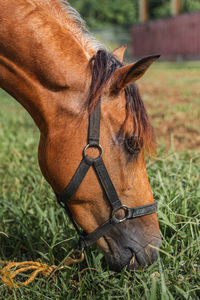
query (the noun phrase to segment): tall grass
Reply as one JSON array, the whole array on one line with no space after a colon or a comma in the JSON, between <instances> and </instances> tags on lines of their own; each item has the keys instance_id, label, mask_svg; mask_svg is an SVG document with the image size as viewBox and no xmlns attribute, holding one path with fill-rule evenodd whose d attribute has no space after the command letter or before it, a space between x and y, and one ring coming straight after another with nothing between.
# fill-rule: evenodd
<instances>
[{"instance_id":1,"label":"tall grass","mask_svg":"<svg viewBox=\"0 0 200 300\"><path fill-rule=\"evenodd\" d=\"M102 254L93 247L86 251L86 260L82 264L69 267L61 272L48 279L40 277L29 286L11 290L0 281L0 299L104 299L146 299L150 300L159 299L200 299L200 182L199 178L200 162L199 153L192 152L176 153L172 151L165 154L161 148L156 160L147 162L148 174L155 198L159 203L158 215L162 237L162 245L159 258L153 265L143 270L129 272L124 270L119 274L110 271L106 265ZM76 233L64 214L63 210L57 205L53 192L41 175L37 161L37 146L39 134L33 122L25 111L1 90L0 95L0 230L0 259L21 261L28 260L37 260L57 265L67 254L75 244Z\"/></svg>"}]
</instances>

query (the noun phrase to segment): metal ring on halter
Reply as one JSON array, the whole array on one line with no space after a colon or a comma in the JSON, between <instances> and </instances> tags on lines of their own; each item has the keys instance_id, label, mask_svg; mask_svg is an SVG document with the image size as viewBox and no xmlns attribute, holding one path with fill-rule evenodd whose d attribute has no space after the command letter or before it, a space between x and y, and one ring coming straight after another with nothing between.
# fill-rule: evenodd
<instances>
[{"instance_id":1,"label":"metal ring on halter","mask_svg":"<svg viewBox=\"0 0 200 300\"><path fill-rule=\"evenodd\" d=\"M95 162L93 161L97 160L102 157L104 152L102 146L100 144L92 143L90 144L89 144L84 148L83 153L84 158L90 162ZM99 156L95 158L93 158L87 155L87 153L86 153L89 148L97 148L99 151Z\"/></svg>"},{"instance_id":2,"label":"metal ring on halter","mask_svg":"<svg viewBox=\"0 0 200 300\"><path fill-rule=\"evenodd\" d=\"M111 218L114 223L116 224L120 223L124 221L128 218L129 209L126 205L122 205L119 209L113 211L112 214L112 218ZM117 212L121 209L123 209L125 212L125 216L121 219L117 218L115 214L117 213L115 212Z\"/></svg>"}]
</instances>

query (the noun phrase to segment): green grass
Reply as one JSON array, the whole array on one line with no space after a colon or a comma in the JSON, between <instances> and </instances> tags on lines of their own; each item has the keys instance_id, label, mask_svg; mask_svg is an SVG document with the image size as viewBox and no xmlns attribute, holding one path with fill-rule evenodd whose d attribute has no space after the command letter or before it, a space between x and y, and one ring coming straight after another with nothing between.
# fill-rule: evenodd
<instances>
[{"instance_id":1,"label":"green grass","mask_svg":"<svg viewBox=\"0 0 200 300\"><path fill-rule=\"evenodd\" d=\"M157 158L153 161L147 161L149 178L155 198L159 203L158 215L162 237L162 245L159 259L151 266L143 270L129 272L124 270L119 274L110 271L104 262L103 255L93 247L86 251L86 259L82 264L69 267L55 275L48 280L40 276L29 286L11 290L0 281L0 299L101 299L146 299L150 300L185 299L200 299L200 182L199 178L200 164L199 152L186 151L177 153L171 150L166 153L160 146ZM68 222L63 210L57 205L53 192L41 175L37 161L37 148L39 133L28 114L13 100L5 93L0 91L0 210L0 259L20 261L29 260L37 260L52 264L58 264L71 250L75 244L76 236L74 229Z\"/></svg>"}]
</instances>

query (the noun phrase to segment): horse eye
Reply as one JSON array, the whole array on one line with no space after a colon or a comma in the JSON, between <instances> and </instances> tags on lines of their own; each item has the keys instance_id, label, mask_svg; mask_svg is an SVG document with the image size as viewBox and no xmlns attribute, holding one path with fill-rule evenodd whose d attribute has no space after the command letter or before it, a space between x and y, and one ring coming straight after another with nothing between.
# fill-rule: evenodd
<instances>
[{"instance_id":1,"label":"horse eye","mask_svg":"<svg viewBox=\"0 0 200 300\"><path fill-rule=\"evenodd\" d=\"M124 145L126 150L131 154L135 156L139 155L140 151L141 151L142 143L140 143L138 137L132 136L130 137L126 137L124 141Z\"/></svg>"}]
</instances>

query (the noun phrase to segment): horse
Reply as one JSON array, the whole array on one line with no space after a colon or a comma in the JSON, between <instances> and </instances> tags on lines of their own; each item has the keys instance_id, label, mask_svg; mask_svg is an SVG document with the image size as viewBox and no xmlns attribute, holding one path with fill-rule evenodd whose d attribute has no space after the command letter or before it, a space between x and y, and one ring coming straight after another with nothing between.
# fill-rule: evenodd
<instances>
[{"instance_id":1,"label":"horse","mask_svg":"<svg viewBox=\"0 0 200 300\"><path fill-rule=\"evenodd\" d=\"M40 132L40 139L38 151L39 166L44 177L57 195L62 195L66 188L70 183L77 172L80 162L83 158L83 148L86 157L95 164L103 156L105 170L99 181L98 171L91 167L80 181L70 200L65 207L76 226L83 229L85 234L90 235L109 220L112 220L108 229L97 237L95 241L103 252L111 269L120 271L125 267L132 269L151 264L156 260L161 242L158 221L155 208L147 213L147 208L154 206L154 199L147 175L145 161L145 155L151 155L155 149L155 141L152 126L135 82L143 75L149 67L159 56L149 56L127 65L123 65L123 58L126 47L122 46L111 53L90 34L79 14L65 0L4 0L0 7L0 86L18 101L27 111L33 119ZM85 148L88 143L88 130L91 114L95 124L99 121L100 144L90 144ZM117 194L119 207L113 211L107 195L110 191ZM129 207L133 207L132 212L142 207L146 212L133 218L127 216L130 212ZM109 184L106 191L105 177L108 178ZM95 109L101 104L101 113Z\"/></svg>"}]
</instances>

